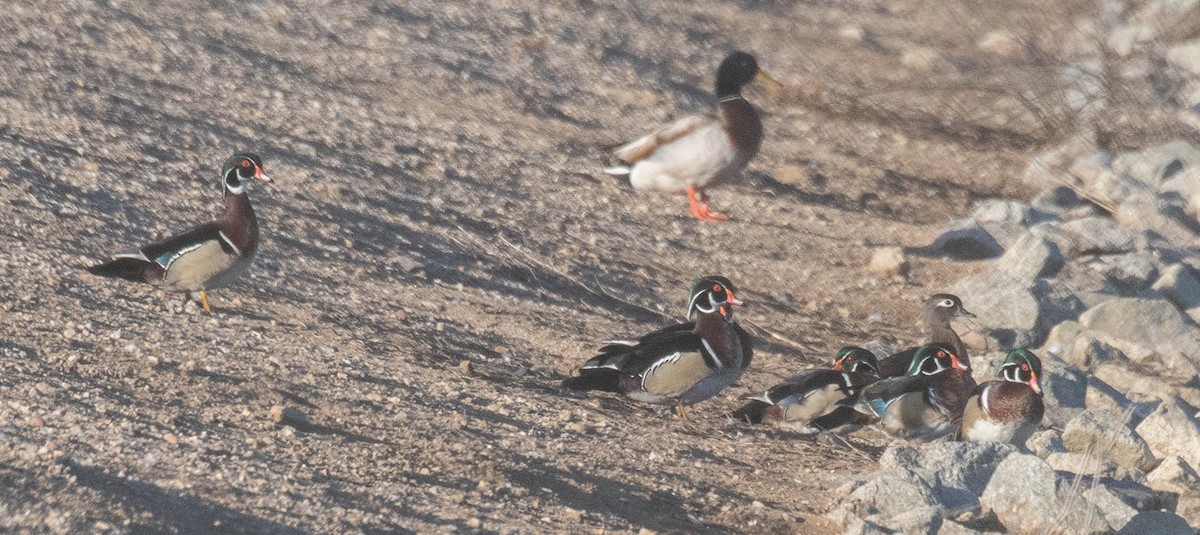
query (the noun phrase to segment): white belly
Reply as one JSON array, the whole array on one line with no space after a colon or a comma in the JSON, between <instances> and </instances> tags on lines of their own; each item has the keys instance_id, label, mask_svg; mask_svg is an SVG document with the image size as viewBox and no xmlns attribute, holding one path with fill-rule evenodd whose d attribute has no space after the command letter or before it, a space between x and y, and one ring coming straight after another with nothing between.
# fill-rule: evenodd
<instances>
[{"instance_id":1,"label":"white belly","mask_svg":"<svg viewBox=\"0 0 1200 535\"><path fill-rule=\"evenodd\" d=\"M746 163L738 158L735 150L730 144L726 133L718 121L713 122L683 137L661 147L648 157L636 163L630 171L630 183L635 189L674 192L683 192L689 185L705 186L726 180L740 172Z\"/></svg>"}]
</instances>

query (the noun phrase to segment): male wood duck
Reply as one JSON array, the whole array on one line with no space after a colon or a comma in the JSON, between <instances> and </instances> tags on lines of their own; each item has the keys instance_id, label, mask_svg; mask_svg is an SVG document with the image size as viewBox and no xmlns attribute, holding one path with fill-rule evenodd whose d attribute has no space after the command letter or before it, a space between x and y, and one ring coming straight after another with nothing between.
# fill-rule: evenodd
<instances>
[{"instance_id":1,"label":"male wood duck","mask_svg":"<svg viewBox=\"0 0 1200 535\"><path fill-rule=\"evenodd\" d=\"M659 404L675 404L679 415L686 418L685 407L710 398L737 380L750 364L752 357L751 336L734 321L733 306L742 304L735 296L735 290L729 279L719 276L706 276L695 281L690 293L688 320L695 320L690 330L681 325L673 326L648 334L635 342L611 343L601 348L598 355L582 365L578 376L563 380L563 387L573 390L597 390L621 393L638 401Z\"/></svg>"},{"instance_id":2,"label":"male wood duck","mask_svg":"<svg viewBox=\"0 0 1200 535\"><path fill-rule=\"evenodd\" d=\"M751 401L733 413L734 418L752 423L764 423L808 433L831 429L852 421L859 421L856 410L842 405L844 401L856 395L864 387L878 380L877 359L873 353L863 348L851 346L839 350L831 369L816 370L800 374L768 390L761 395L746 397Z\"/></svg>"},{"instance_id":3,"label":"male wood duck","mask_svg":"<svg viewBox=\"0 0 1200 535\"><path fill-rule=\"evenodd\" d=\"M235 153L224 162L221 172L225 204L224 212L219 219L192 228L171 238L142 247L137 252L118 254L107 262L87 267L87 271L100 276L154 284L168 291L187 292L194 299L198 299L205 311L211 313L206 291L228 284L248 267L256 252L259 240L257 220L246 191L250 178L266 183L271 180L264 172L261 157L251 153Z\"/></svg>"},{"instance_id":4,"label":"male wood duck","mask_svg":"<svg viewBox=\"0 0 1200 535\"><path fill-rule=\"evenodd\" d=\"M929 343L944 344L953 349L954 353L967 367L971 366L967 348L951 325L952 319L961 317L972 318L976 316L965 309L960 298L951 294L935 294L925 301L923 307L923 320L925 328L929 335ZM918 347L912 347L887 357L879 362L880 377L899 377L905 375L909 368Z\"/></svg>"},{"instance_id":5,"label":"male wood duck","mask_svg":"<svg viewBox=\"0 0 1200 535\"><path fill-rule=\"evenodd\" d=\"M692 115L623 146L614 151L615 156L627 165L605 169L607 173L620 176L628 175L633 189L672 192L686 192L692 214L703 220L720 221L728 218L709 209L706 188L720 184L736 177L759 150L763 136L762 124L754 107L741 96L741 88L757 79L778 83L766 73L760 70L754 56L737 50L727 56L718 68L716 76L716 94L719 99L718 116Z\"/></svg>"},{"instance_id":6,"label":"male wood duck","mask_svg":"<svg viewBox=\"0 0 1200 535\"><path fill-rule=\"evenodd\" d=\"M966 402L958 440L1008 442L1023 446L1025 442L1039 427L1044 414L1044 406L1040 384L1038 377L1041 372L1041 363L1038 357L1026 349L1015 349L1008 354L997 374L997 380L986 382L978 386Z\"/></svg>"},{"instance_id":7,"label":"male wood duck","mask_svg":"<svg viewBox=\"0 0 1200 535\"><path fill-rule=\"evenodd\" d=\"M969 368L961 361L949 346L942 344L930 344L920 347L914 356L907 375L884 379L865 387L854 404L854 409L866 415L878 418L883 429L891 435L904 438L928 440L950 434L962 411L962 407L970 390L960 391L959 383L953 376L957 373L970 374Z\"/></svg>"}]
</instances>

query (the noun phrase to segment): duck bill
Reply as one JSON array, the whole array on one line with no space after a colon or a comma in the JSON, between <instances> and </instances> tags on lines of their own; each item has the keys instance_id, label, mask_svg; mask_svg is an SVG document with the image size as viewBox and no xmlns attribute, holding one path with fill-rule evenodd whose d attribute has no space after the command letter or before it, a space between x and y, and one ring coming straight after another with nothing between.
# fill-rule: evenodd
<instances>
[{"instance_id":1,"label":"duck bill","mask_svg":"<svg viewBox=\"0 0 1200 535\"><path fill-rule=\"evenodd\" d=\"M782 88L783 84L777 80L767 72L762 70L759 70L754 79L759 83L777 88Z\"/></svg>"},{"instance_id":2,"label":"duck bill","mask_svg":"<svg viewBox=\"0 0 1200 535\"><path fill-rule=\"evenodd\" d=\"M264 173L261 167L256 167L255 172L254 178L259 181L263 183L268 183L272 182L272 179Z\"/></svg>"},{"instance_id":3,"label":"duck bill","mask_svg":"<svg viewBox=\"0 0 1200 535\"><path fill-rule=\"evenodd\" d=\"M957 355L951 354L951 364L952 368L960 370L964 370L965 371L970 369L960 361Z\"/></svg>"},{"instance_id":4,"label":"duck bill","mask_svg":"<svg viewBox=\"0 0 1200 535\"><path fill-rule=\"evenodd\" d=\"M732 305L736 306L740 306L745 305L743 301L737 299L734 295L732 291L726 290L727 295L726 302Z\"/></svg>"},{"instance_id":5,"label":"duck bill","mask_svg":"<svg viewBox=\"0 0 1200 535\"><path fill-rule=\"evenodd\" d=\"M960 308L955 315L956 317L973 318L977 318L976 315L966 310L967 309Z\"/></svg>"},{"instance_id":6,"label":"duck bill","mask_svg":"<svg viewBox=\"0 0 1200 535\"><path fill-rule=\"evenodd\" d=\"M1031 378L1028 383L1030 387L1036 394L1041 395L1042 393L1038 379L1036 373L1031 372Z\"/></svg>"},{"instance_id":7,"label":"duck bill","mask_svg":"<svg viewBox=\"0 0 1200 535\"><path fill-rule=\"evenodd\" d=\"M836 360L832 368L835 371L842 371L843 366L843 362L845 358L845 357Z\"/></svg>"}]
</instances>

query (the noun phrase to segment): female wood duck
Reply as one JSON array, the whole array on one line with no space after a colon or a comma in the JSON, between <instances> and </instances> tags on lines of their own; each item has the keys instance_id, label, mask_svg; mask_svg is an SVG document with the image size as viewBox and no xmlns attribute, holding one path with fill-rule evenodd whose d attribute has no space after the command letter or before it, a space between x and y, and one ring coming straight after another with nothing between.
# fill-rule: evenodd
<instances>
[{"instance_id":1,"label":"female wood duck","mask_svg":"<svg viewBox=\"0 0 1200 535\"><path fill-rule=\"evenodd\" d=\"M617 149L613 154L627 165L605 169L607 173L620 176L628 175L633 189L672 192L686 192L692 214L703 220L720 221L729 218L710 210L705 189L735 178L759 150L763 136L762 124L753 106L740 95L741 88L758 78L779 84L766 73L760 70L754 57L744 52L736 51L727 56L718 68L716 76L716 93L719 99L718 116L698 115L685 117L672 124Z\"/></svg>"},{"instance_id":2,"label":"female wood duck","mask_svg":"<svg viewBox=\"0 0 1200 535\"><path fill-rule=\"evenodd\" d=\"M221 172L225 203L224 214L215 221L200 225L165 240L141 247L137 252L118 254L112 260L86 268L91 274L153 284L169 291L188 292L192 298L199 300L204 310L211 313L206 291L226 284L241 274L249 265L257 250L259 238L257 219L246 192L250 178L266 183L271 180L264 172L261 157L251 153L235 153L224 162Z\"/></svg>"},{"instance_id":3,"label":"female wood duck","mask_svg":"<svg viewBox=\"0 0 1200 535\"><path fill-rule=\"evenodd\" d=\"M751 401L733 413L735 419L756 423L764 423L807 433L831 429L856 420L859 413L842 403L856 395L864 387L878 380L877 359L873 353L863 348L850 346L839 350L832 369L816 370L801 374L768 390L761 395L748 397Z\"/></svg>"},{"instance_id":4,"label":"female wood duck","mask_svg":"<svg viewBox=\"0 0 1200 535\"><path fill-rule=\"evenodd\" d=\"M942 344L930 344L920 347L914 356L907 375L884 379L865 387L854 405L854 409L866 415L878 418L884 430L894 436L911 439L931 439L950 434L962 411L962 407L970 390L959 391L959 383L953 376L957 373L969 374L969 368L961 361L949 346Z\"/></svg>"},{"instance_id":5,"label":"female wood duck","mask_svg":"<svg viewBox=\"0 0 1200 535\"><path fill-rule=\"evenodd\" d=\"M925 301L923 307L923 320L925 328L929 334L929 343L946 345L953 349L956 356L968 367L971 366L966 346L951 326L952 319L960 317L972 318L976 317L964 308L960 298L951 294L935 294ZM880 377L899 377L905 375L909 368L918 347L912 347L887 357L879 363Z\"/></svg>"},{"instance_id":6,"label":"female wood duck","mask_svg":"<svg viewBox=\"0 0 1200 535\"><path fill-rule=\"evenodd\" d=\"M966 403L958 440L1008 442L1023 446L1025 442L1039 427L1044 414L1044 405L1038 376L1041 372L1041 363L1039 358L1026 349L1015 349L1008 354L997 374L998 380L986 382L978 386Z\"/></svg>"},{"instance_id":7,"label":"female wood duck","mask_svg":"<svg viewBox=\"0 0 1200 535\"><path fill-rule=\"evenodd\" d=\"M737 380L749 365L752 358L751 337L734 321L733 307L742 303L735 298L734 287L728 279L718 276L706 276L695 281L690 293L688 320L695 320L691 329L684 329L682 325L669 327L644 336L637 341L611 343L601 348L598 355L584 363L577 376L563 380L563 387L574 390L595 390L617 392L639 401L658 404L675 404L680 417L687 417L684 407L710 398Z\"/></svg>"}]
</instances>

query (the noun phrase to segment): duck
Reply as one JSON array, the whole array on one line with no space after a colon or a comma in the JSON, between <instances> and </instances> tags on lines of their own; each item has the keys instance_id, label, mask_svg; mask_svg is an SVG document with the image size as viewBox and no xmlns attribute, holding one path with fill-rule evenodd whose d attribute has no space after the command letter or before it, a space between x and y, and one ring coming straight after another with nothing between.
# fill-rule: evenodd
<instances>
[{"instance_id":1,"label":"duck","mask_svg":"<svg viewBox=\"0 0 1200 535\"><path fill-rule=\"evenodd\" d=\"M272 180L265 174L263 160L257 154L238 151L225 160L221 169L221 182L224 194L224 211L217 220L199 225L166 239L143 246L135 251L117 254L108 261L85 267L86 271L97 276L151 284L170 292L184 292L186 299L198 300L205 312L212 314L206 291L224 286L237 278L248 268L257 251L260 237L257 219L247 193L247 188L252 179L266 184Z\"/></svg>"},{"instance_id":2,"label":"duck","mask_svg":"<svg viewBox=\"0 0 1200 535\"><path fill-rule=\"evenodd\" d=\"M832 368L802 373L758 395L745 397L750 402L733 413L735 419L752 423L762 423L806 433L814 433L835 428L847 423L863 421L856 417L859 413L842 404L846 399L855 397L861 389L878 380L877 357L870 351L860 347L849 346L838 350Z\"/></svg>"},{"instance_id":3,"label":"duck","mask_svg":"<svg viewBox=\"0 0 1200 535\"><path fill-rule=\"evenodd\" d=\"M952 348L944 344L928 344L919 348L914 355L907 375L901 377L885 378L864 388L852 406L857 411L871 418L877 418L884 431L893 436L913 440L930 440L946 436L952 433L970 391L962 392L954 374L970 374L970 370L957 356Z\"/></svg>"},{"instance_id":4,"label":"duck","mask_svg":"<svg viewBox=\"0 0 1200 535\"><path fill-rule=\"evenodd\" d=\"M612 342L600 348L598 355L584 363L578 370L578 375L562 381L563 388L576 391L603 391L619 393L639 402L674 406L679 417L687 418L686 407L709 399L738 380L752 362L752 338L734 319L734 307L744 304L736 296L732 281L722 276L709 275L696 279L689 293L687 323L664 328L631 341Z\"/></svg>"},{"instance_id":5,"label":"duck","mask_svg":"<svg viewBox=\"0 0 1200 535\"><path fill-rule=\"evenodd\" d=\"M717 70L715 89L719 101L716 115L690 115L620 147L612 153L624 164L605 169L606 173L616 176L627 176L634 190L652 190L673 193L687 193L691 214L706 221L725 221L729 217L711 210L708 201L707 188L725 183L737 177L759 150L763 139L763 126L756 110L741 94L741 88L759 79L780 86L769 74L759 69L755 56L741 51L733 51L724 58Z\"/></svg>"},{"instance_id":6,"label":"duck","mask_svg":"<svg viewBox=\"0 0 1200 535\"><path fill-rule=\"evenodd\" d=\"M930 296L923 302L922 315L924 326L929 335L929 343L944 344L953 349L954 353L966 366L970 367L970 360L966 346L953 328L951 322L956 318L976 318L974 314L966 310L959 296L946 293L941 293ZM908 348L882 359L879 363L879 371L881 378L906 376L915 354L920 346Z\"/></svg>"},{"instance_id":7,"label":"duck","mask_svg":"<svg viewBox=\"0 0 1200 535\"><path fill-rule=\"evenodd\" d=\"M1012 443L1023 447L1028 438L1038 429L1044 416L1045 408L1039 378L1042 368L1040 359L1032 352L1022 347L1009 352L997 373L997 379L980 384L967 400L957 440L982 442L991 441Z\"/></svg>"}]
</instances>

